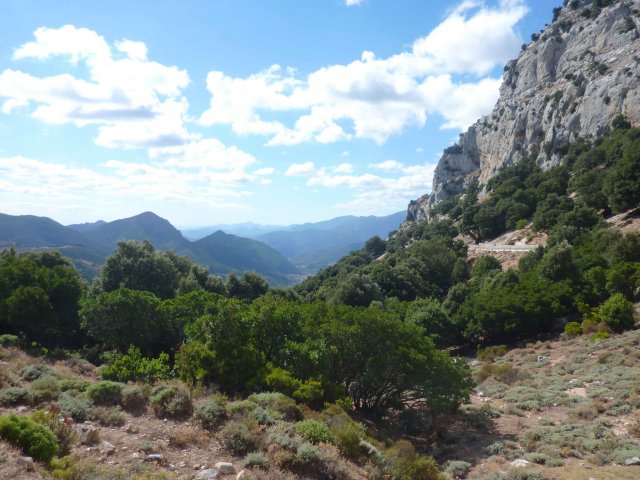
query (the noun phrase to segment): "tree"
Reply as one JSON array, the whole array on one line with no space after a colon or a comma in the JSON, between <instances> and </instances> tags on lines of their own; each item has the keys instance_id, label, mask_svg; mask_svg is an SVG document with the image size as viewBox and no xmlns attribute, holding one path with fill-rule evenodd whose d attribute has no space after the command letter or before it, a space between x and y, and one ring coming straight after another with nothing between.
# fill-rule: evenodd
<instances>
[{"instance_id":1,"label":"tree","mask_svg":"<svg viewBox=\"0 0 640 480\"><path fill-rule=\"evenodd\" d=\"M77 347L84 339L80 327L78 315L79 302L85 286L74 266L57 252L51 252L18 254L11 249L0 253L0 328L6 332L24 335L28 341L35 341L47 347Z\"/></svg>"},{"instance_id":2,"label":"tree","mask_svg":"<svg viewBox=\"0 0 640 480\"><path fill-rule=\"evenodd\" d=\"M180 339L165 338L166 332L159 312L160 300L150 292L139 291L121 287L113 291L101 293L94 297L87 298L83 303L80 313L83 327L90 336L107 347L117 349L124 354L130 345L134 345L140 348L144 354L150 354L159 353L168 347L167 343L172 343Z\"/></svg>"},{"instance_id":3,"label":"tree","mask_svg":"<svg viewBox=\"0 0 640 480\"><path fill-rule=\"evenodd\" d=\"M155 250L153 246L147 241L142 242L132 241L120 241L115 253L106 260L98 283L99 289L105 292L111 292L123 287L129 289L149 292L160 298L171 298L175 295L179 278L177 269L170 258Z\"/></svg>"},{"instance_id":4,"label":"tree","mask_svg":"<svg viewBox=\"0 0 640 480\"><path fill-rule=\"evenodd\" d=\"M385 253L386 249L386 242L377 235L366 241L364 248L374 259Z\"/></svg>"},{"instance_id":5,"label":"tree","mask_svg":"<svg viewBox=\"0 0 640 480\"><path fill-rule=\"evenodd\" d=\"M440 347L444 347L451 344L457 340L455 328L451 322L447 313L439 302L435 299L419 299L411 303L406 311L405 321L418 326L424 330L425 334L432 338L435 344Z\"/></svg>"},{"instance_id":6,"label":"tree","mask_svg":"<svg viewBox=\"0 0 640 480\"><path fill-rule=\"evenodd\" d=\"M608 298L602 306L598 308L598 317L612 330L619 333L633 328L635 324L634 311L634 305L619 292Z\"/></svg>"},{"instance_id":7,"label":"tree","mask_svg":"<svg viewBox=\"0 0 640 480\"><path fill-rule=\"evenodd\" d=\"M475 261L471 270L471 277L473 278L482 277L500 272L503 269L500 263L495 257L488 255L482 255Z\"/></svg>"},{"instance_id":8,"label":"tree","mask_svg":"<svg viewBox=\"0 0 640 480\"><path fill-rule=\"evenodd\" d=\"M227 276L226 289L230 297L235 298L242 299L246 301L251 301L268 292L269 286L266 280L255 272L247 271L239 278L232 272Z\"/></svg>"}]
</instances>

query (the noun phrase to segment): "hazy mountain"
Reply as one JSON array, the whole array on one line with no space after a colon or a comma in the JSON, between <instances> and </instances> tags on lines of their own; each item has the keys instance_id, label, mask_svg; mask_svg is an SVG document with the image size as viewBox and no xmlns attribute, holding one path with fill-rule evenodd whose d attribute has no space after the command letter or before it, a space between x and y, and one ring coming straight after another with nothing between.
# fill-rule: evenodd
<instances>
[{"instance_id":1,"label":"hazy mountain","mask_svg":"<svg viewBox=\"0 0 640 480\"><path fill-rule=\"evenodd\" d=\"M249 270L259 272L269 272L264 274L272 283L283 284L290 284L298 274L298 269L280 253L267 245L255 240L228 234L218 231L193 243L192 251L197 255L201 262L212 266L213 270L225 274L232 270L239 271Z\"/></svg>"},{"instance_id":2,"label":"hazy mountain","mask_svg":"<svg viewBox=\"0 0 640 480\"><path fill-rule=\"evenodd\" d=\"M168 221L151 212L146 212L136 216L111 222L99 222L66 227L46 217L0 215L0 246L14 246L21 250L43 249L48 248L59 250L73 261L86 277L91 278L97 275L102 264L115 249L120 240L147 240L159 250L172 250L207 266L213 273L224 274L234 271L240 274L246 270L252 270L264 276L272 285L289 285L298 280L298 269L279 253L270 247L258 241L217 232L196 242L190 242Z\"/></svg>"},{"instance_id":3,"label":"hazy mountain","mask_svg":"<svg viewBox=\"0 0 640 480\"><path fill-rule=\"evenodd\" d=\"M321 222L293 225L284 230L270 232L255 238L277 250L292 262L304 269L305 273L311 273L334 262L352 250L361 248L368 239L376 235L385 239L390 231L397 230L405 216L405 212L400 212L382 217L369 216L365 217L348 216L340 217Z\"/></svg>"},{"instance_id":4,"label":"hazy mountain","mask_svg":"<svg viewBox=\"0 0 640 480\"><path fill-rule=\"evenodd\" d=\"M73 245L84 245L87 241L81 234L62 225L46 217L39 217L30 215L14 216L4 214L0 214L0 245L4 246L9 245L13 245L17 247L39 247Z\"/></svg>"},{"instance_id":5,"label":"hazy mountain","mask_svg":"<svg viewBox=\"0 0 640 480\"><path fill-rule=\"evenodd\" d=\"M227 224L187 229L180 229L185 238L194 241L216 232L221 231L230 234L248 238L255 238L261 235L274 231L281 230L287 228L286 226L276 225L262 225L251 222L244 222L246 223L234 224Z\"/></svg>"},{"instance_id":6,"label":"hazy mountain","mask_svg":"<svg viewBox=\"0 0 640 480\"><path fill-rule=\"evenodd\" d=\"M67 225L67 228L80 232L84 232L92 230L102 225L106 224L106 222L102 220L99 220L95 222L88 222L79 224L75 224Z\"/></svg>"}]
</instances>

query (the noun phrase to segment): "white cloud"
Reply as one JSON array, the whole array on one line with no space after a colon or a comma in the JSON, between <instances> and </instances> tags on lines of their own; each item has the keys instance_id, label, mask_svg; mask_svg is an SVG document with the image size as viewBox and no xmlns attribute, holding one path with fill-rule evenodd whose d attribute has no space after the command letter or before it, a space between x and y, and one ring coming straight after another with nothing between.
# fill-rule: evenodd
<instances>
[{"instance_id":1,"label":"white cloud","mask_svg":"<svg viewBox=\"0 0 640 480\"><path fill-rule=\"evenodd\" d=\"M269 167L265 167L267 168L262 168L257 170L253 172L255 175L262 176L273 175L271 174L275 173L275 168Z\"/></svg>"},{"instance_id":2,"label":"white cloud","mask_svg":"<svg viewBox=\"0 0 640 480\"><path fill-rule=\"evenodd\" d=\"M388 171L394 169L396 173L392 176L384 176L368 173L357 175L339 173L335 167L328 167L310 170L304 175L309 177L305 183L310 187L344 188L356 191L352 200L337 206L364 214L387 211L391 208L404 208L408 200L428 191L431 185L436 164L425 164L409 166L391 160L378 164L371 165Z\"/></svg>"},{"instance_id":3,"label":"white cloud","mask_svg":"<svg viewBox=\"0 0 640 480\"><path fill-rule=\"evenodd\" d=\"M354 170L354 165L345 162L337 166L333 169L335 173L352 173Z\"/></svg>"},{"instance_id":4,"label":"white cloud","mask_svg":"<svg viewBox=\"0 0 640 480\"><path fill-rule=\"evenodd\" d=\"M397 161L393 160L387 160L382 162L369 165L373 168L379 169L382 170L399 170L403 168L403 164Z\"/></svg>"},{"instance_id":5,"label":"white cloud","mask_svg":"<svg viewBox=\"0 0 640 480\"><path fill-rule=\"evenodd\" d=\"M366 0L345 0L345 5L348 6L358 6L364 4L364 1Z\"/></svg>"},{"instance_id":6,"label":"white cloud","mask_svg":"<svg viewBox=\"0 0 640 480\"><path fill-rule=\"evenodd\" d=\"M416 153L420 154L423 153L424 153L424 148L420 147L416 148Z\"/></svg>"},{"instance_id":7,"label":"white cloud","mask_svg":"<svg viewBox=\"0 0 640 480\"><path fill-rule=\"evenodd\" d=\"M218 71L208 73L207 86L212 96L210 108L199 118L202 125L229 124L237 134L259 134L269 137L266 145L293 145L310 141L330 143L358 138L370 139L382 143L408 126L423 127L429 114L439 114L445 118L444 128L464 129L492 108L498 96L499 78L484 78L497 66L503 64L517 52L521 41L515 29L516 25L528 11L522 0L502 0L496 8L477 1L465 1L452 11L438 27L424 37L416 40L410 50L384 59L378 59L373 52L363 52L361 59L346 65L335 65L320 69L303 78L292 69L284 69L277 65L246 78L235 78ZM287 125L273 116L282 112L294 112L298 117L292 125ZM466 81L454 80L453 75L465 75Z\"/></svg>"},{"instance_id":8,"label":"white cloud","mask_svg":"<svg viewBox=\"0 0 640 480\"><path fill-rule=\"evenodd\" d=\"M0 73L0 97L6 97L1 109L5 113L34 104L32 116L44 122L52 125L71 124L81 127L88 125L98 125L97 144L108 148L143 148L181 144L197 138L186 130L184 124L189 104L181 92L190 82L186 71L147 60L147 48L144 43L128 40L118 41L112 48L103 37L88 29L67 25L57 29L39 28L34 33L35 40L24 44L14 51L15 61L32 60L44 61L60 56L72 65L82 63L87 67L88 79L80 78L67 73L45 77L40 77L16 70L8 69Z\"/></svg>"},{"instance_id":9,"label":"white cloud","mask_svg":"<svg viewBox=\"0 0 640 480\"><path fill-rule=\"evenodd\" d=\"M285 176L309 176L313 174L315 170L314 162L306 162L304 163L295 163L291 164L285 173Z\"/></svg>"}]
</instances>

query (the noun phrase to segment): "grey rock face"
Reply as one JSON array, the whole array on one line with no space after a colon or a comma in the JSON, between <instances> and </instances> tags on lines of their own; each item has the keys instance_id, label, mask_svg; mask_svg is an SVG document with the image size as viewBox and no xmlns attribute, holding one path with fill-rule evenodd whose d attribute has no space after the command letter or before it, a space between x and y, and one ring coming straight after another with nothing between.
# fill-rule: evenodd
<instances>
[{"instance_id":1,"label":"grey rock face","mask_svg":"<svg viewBox=\"0 0 640 480\"><path fill-rule=\"evenodd\" d=\"M528 155L534 155L543 169L557 165L561 160L560 149L569 142L581 137L597 137L609 132L612 119L623 113L634 126L640 124L640 0L623 0L603 9L597 18L585 18L581 13L591 5L590 1L582 0L578 9L564 8L558 19L547 27L538 40L528 45L517 58L506 65L499 99L492 113L481 119L460 136L458 143L445 151L435 171L432 193L409 203L407 221L428 220L429 209L443 200L460 193L471 179L478 178L482 186L502 167L512 165Z\"/></svg>"}]
</instances>

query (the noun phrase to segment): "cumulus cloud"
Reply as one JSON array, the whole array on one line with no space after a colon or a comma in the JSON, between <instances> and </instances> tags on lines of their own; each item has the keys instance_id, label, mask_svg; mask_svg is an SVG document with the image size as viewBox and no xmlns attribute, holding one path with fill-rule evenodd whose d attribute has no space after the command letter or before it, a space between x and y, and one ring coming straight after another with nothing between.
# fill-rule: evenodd
<instances>
[{"instance_id":1,"label":"cumulus cloud","mask_svg":"<svg viewBox=\"0 0 640 480\"><path fill-rule=\"evenodd\" d=\"M36 60L44 61L59 57L73 65L82 64L87 68L88 78L80 78L67 73L40 77L19 70L7 69L0 73L0 96L5 98L1 108L4 113L10 113L18 108L28 108L33 105L32 116L48 124L71 124L81 127L88 125L98 125L97 144L108 148L147 148L181 144L197 138L184 127L189 103L181 93L190 81L187 72L174 66L167 66L147 59L147 46L142 42L123 40L111 45L101 36L92 30L66 25L60 28L39 28L34 33L35 40L26 43L15 50L13 57L16 61Z\"/></svg>"},{"instance_id":2,"label":"cumulus cloud","mask_svg":"<svg viewBox=\"0 0 640 480\"><path fill-rule=\"evenodd\" d=\"M348 6L358 6L363 4L365 0L345 0L345 5Z\"/></svg>"},{"instance_id":3,"label":"cumulus cloud","mask_svg":"<svg viewBox=\"0 0 640 480\"><path fill-rule=\"evenodd\" d=\"M294 163L290 165L285 173L285 176L309 176L313 174L315 170L314 162L306 162L304 163Z\"/></svg>"},{"instance_id":4,"label":"cumulus cloud","mask_svg":"<svg viewBox=\"0 0 640 480\"><path fill-rule=\"evenodd\" d=\"M406 166L398 162L390 160L372 166L388 171L386 175L379 175L370 173L354 174L353 170L347 173L336 167L311 168L306 171L304 176L308 177L306 183L308 187L344 188L354 191L353 200L343 203L337 206L357 212L368 214L387 210L391 208L401 208L405 206L408 198L413 198L424 193L431 184L436 164L425 164Z\"/></svg>"},{"instance_id":5,"label":"cumulus cloud","mask_svg":"<svg viewBox=\"0 0 640 480\"><path fill-rule=\"evenodd\" d=\"M277 65L245 78L230 77L219 71L209 72L206 85L212 96L210 106L199 119L204 126L227 124L238 134L257 134L268 136L267 145L293 145L310 141L330 143L358 138L370 139L380 144L409 126L423 127L429 115L438 114L445 118L443 128L464 129L494 105L499 93L500 78L487 77L496 66L503 64L517 52L521 41L514 27L528 11L522 0L502 0L495 8L478 1L465 1L456 8L430 34L416 40L410 50L382 59L377 58L373 52L363 52L361 58L346 65L335 65L319 69L304 77L292 69L284 69ZM298 117L290 126L273 118L280 112L294 112ZM455 75L461 75L467 80L455 80Z\"/></svg>"}]
</instances>

